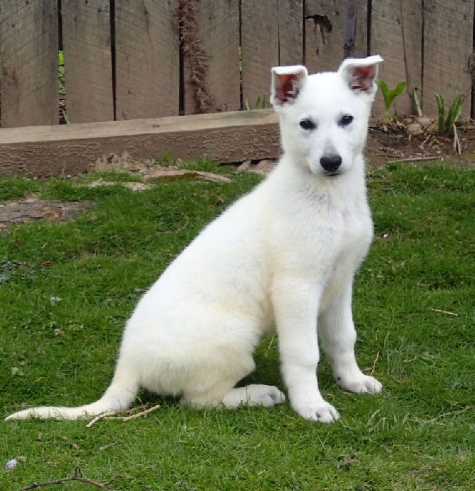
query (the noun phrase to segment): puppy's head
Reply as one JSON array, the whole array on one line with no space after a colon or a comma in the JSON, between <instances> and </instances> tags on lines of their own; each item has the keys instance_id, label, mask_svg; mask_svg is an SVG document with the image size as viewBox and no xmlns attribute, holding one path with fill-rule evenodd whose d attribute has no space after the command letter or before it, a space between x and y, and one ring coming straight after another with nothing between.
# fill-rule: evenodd
<instances>
[{"instance_id":1,"label":"puppy's head","mask_svg":"<svg viewBox=\"0 0 475 491\"><path fill-rule=\"evenodd\" d=\"M331 177L340 175L351 169L354 163L359 161L366 140L368 120L377 88L375 81L378 65L383 59L379 56L373 56L363 59L346 59L341 65L337 72L321 73L309 76L306 68L302 65L272 68L271 103L279 114L282 145L285 154L294 161L307 167L313 174Z\"/></svg>"}]
</instances>

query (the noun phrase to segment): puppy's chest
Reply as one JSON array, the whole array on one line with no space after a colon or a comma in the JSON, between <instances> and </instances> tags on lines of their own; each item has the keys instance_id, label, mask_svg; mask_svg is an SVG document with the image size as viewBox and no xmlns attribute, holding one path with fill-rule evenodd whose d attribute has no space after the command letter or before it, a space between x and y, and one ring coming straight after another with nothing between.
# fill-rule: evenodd
<instances>
[{"instance_id":1,"label":"puppy's chest","mask_svg":"<svg viewBox=\"0 0 475 491\"><path fill-rule=\"evenodd\" d=\"M323 282L332 277L337 270L355 270L366 254L372 238L372 222L369 212L338 211L334 210L328 213L304 216L291 222L287 222L287 226L279 227L279 231L274 237L273 246L275 263L279 265L279 269L288 269L308 277L314 277Z\"/></svg>"},{"instance_id":2,"label":"puppy's chest","mask_svg":"<svg viewBox=\"0 0 475 491\"><path fill-rule=\"evenodd\" d=\"M316 241L316 252L313 256L313 267L317 280L325 284L332 289L334 284L340 284L341 278L345 278L354 273L365 257L369 249L373 234L373 227L371 217L368 212L334 214L330 222L321 242Z\"/></svg>"},{"instance_id":3,"label":"puppy's chest","mask_svg":"<svg viewBox=\"0 0 475 491\"><path fill-rule=\"evenodd\" d=\"M333 258L341 260L345 258L353 260L359 261L366 252L372 239L373 227L369 211L357 210L344 210L330 213L322 234L316 233L315 241L317 245L322 240L321 246L325 249L329 259Z\"/></svg>"}]
</instances>

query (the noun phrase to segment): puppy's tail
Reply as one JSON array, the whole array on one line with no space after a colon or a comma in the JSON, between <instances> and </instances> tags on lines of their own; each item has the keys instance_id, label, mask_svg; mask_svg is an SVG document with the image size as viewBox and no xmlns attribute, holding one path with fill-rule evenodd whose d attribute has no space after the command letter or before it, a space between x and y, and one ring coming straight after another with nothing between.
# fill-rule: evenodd
<instances>
[{"instance_id":1,"label":"puppy's tail","mask_svg":"<svg viewBox=\"0 0 475 491\"><path fill-rule=\"evenodd\" d=\"M139 389L139 383L138 378L128 373L120 373L119 366L111 384L104 394L101 399L93 403L77 407L62 407L44 406L31 408L17 412L7 417L6 420L23 420L31 418L45 419L68 420L86 419L101 415L106 412L129 409Z\"/></svg>"}]
</instances>

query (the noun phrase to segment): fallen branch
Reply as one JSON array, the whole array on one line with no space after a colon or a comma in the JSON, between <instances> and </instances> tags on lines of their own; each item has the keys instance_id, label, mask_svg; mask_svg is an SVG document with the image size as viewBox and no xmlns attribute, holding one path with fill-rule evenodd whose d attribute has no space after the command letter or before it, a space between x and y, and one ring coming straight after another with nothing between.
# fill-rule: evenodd
<instances>
[{"instance_id":1,"label":"fallen branch","mask_svg":"<svg viewBox=\"0 0 475 491\"><path fill-rule=\"evenodd\" d=\"M96 481L83 477L80 467L76 467L74 476L59 479L40 483L35 482L28 486L20 489L19 491L26 491L34 489L38 489L45 486L62 484L67 482L76 481L82 482L93 486L102 489L106 489L115 479L123 477L119 475L115 476L105 483L100 483Z\"/></svg>"},{"instance_id":2,"label":"fallen branch","mask_svg":"<svg viewBox=\"0 0 475 491\"><path fill-rule=\"evenodd\" d=\"M125 422L142 417L146 417L152 412L158 409L161 405L157 405L150 408L129 416L117 416L123 414L129 414L136 409L125 410L127 411L121 410L113 411L104 413L96 417L88 423L86 427L89 428L93 425L98 421L103 420L109 420L113 419L118 420Z\"/></svg>"},{"instance_id":3,"label":"fallen branch","mask_svg":"<svg viewBox=\"0 0 475 491\"><path fill-rule=\"evenodd\" d=\"M443 160L443 157L439 156L428 156L426 157L418 157L404 158L388 161L387 164L392 164L402 162L415 162L420 161L439 160Z\"/></svg>"}]
</instances>

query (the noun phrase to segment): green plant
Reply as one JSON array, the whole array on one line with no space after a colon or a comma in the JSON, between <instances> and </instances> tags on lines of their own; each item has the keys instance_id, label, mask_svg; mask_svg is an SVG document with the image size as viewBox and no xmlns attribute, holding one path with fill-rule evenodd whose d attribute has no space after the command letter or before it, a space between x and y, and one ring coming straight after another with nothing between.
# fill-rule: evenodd
<instances>
[{"instance_id":1,"label":"green plant","mask_svg":"<svg viewBox=\"0 0 475 491\"><path fill-rule=\"evenodd\" d=\"M464 97L457 89L454 100L450 106L447 116L445 110L445 101L441 94L435 92L435 96L438 106L438 133L441 135L445 134L452 135L454 134L454 127L460 116L464 101Z\"/></svg>"},{"instance_id":2,"label":"green plant","mask_svg":"<svg viewBox=\"0 0 475 491\"><path fill-rule=\"evenodd\" d=\"M383 96L385 107L385 118L389 118L390 110L392 104L395 98L403 92L407 85L406 81L398 83L395 89L390 90L385 82L382 80L377 79L376 82Z\"/></svg>"},{"instance_id":3,"label":"green plant","mask_svg":"<svg viewBox=\"0 0 475 491\"><path fill-rule=\"evenodd\" d=\"M59 89L60 99L64 99L65 95L65 80L64 57L64 52L59 50L58 55L58 67ZM61 107L60 111L63 119L66 124L71 124L71 121L70 121L66 111Z\"/></svg>"},{"instance_id":4,"label":"green plant","mask_svg":"<svg viewBox=\"0 0 475 491\"><path fill-rule=\"evenodd\" d=\"M414 106L416 113L416 114L418 117L422 117L423 116L423 112L422 111L421 106L417 92L417 88L414 88L413 91L413 98Z\"/></svg>"},{"instance_id":5,"label":"green plant","mask_svg":"<svg viewBox=\"0 0 475 491\"><path fill-rule=\"evenodd\" d=\"M245 99L245 106L246 110L257 109L266 109L269 107L267 97L265 94L262 98L259 95L253 107L251 108L247 99Z\"/></svg>"},{"instance_id":6,"label":"green plant","mask_svg":"<svg viewBox=\"0 0 475 491\"><path fill-rule=\"evenodd\" d=\"M58 61L59 83L59 88L60 94L64 95L65 91L65 82L64 61L64 52L59 50L58 55Z\"/></svg>"}]
</instances>

